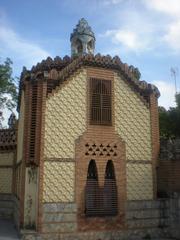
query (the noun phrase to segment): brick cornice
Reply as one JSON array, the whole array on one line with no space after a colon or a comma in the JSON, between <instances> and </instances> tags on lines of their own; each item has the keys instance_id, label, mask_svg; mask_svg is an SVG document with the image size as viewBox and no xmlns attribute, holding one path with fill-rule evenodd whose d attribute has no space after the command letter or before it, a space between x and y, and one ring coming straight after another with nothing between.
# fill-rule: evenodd
<instances>
[{"instance_id":1,"label":"brick cornice","mask_svg":"<svg viewBox=\"0 0 180 240\"><path fill-rule=\"evenodd\" d=\"M148 96L153 92L157 98L160 96L159 90L155 86L144 81L140 81L135 78L134 69L136 68L128 66L126 63L123 63L118 56L112 57L108 55L107 56L103 56L99 54L95 55L88 54L75 58L70 58L66 56L63 60L58 57L54 59L48 58L39 63L29 71L25 70L21 75L20 93L25 81L36 81L39 76L49 79L51 78L51 71L55 69L57 72L57 79L51 79L52 85L52 89L59 85L63 82L67 80L70 76L80 68L88 66L91 67L108 69L117 71L134 89L135 91L140 93L144 98L147 102L149 100Z\"/></svg>"}]
</instances>

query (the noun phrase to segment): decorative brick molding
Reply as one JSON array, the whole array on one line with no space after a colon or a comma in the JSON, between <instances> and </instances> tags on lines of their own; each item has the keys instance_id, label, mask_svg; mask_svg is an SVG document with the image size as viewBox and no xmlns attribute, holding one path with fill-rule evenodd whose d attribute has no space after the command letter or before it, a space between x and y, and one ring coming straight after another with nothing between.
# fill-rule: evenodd
<instances>
[{"instance_id":1,"label":"decorative brick molding","mask_svg":"<svg viewBox=\"0 0 180 240\"><path fill-rule=\"evenodd\" d=\"M150 107L151 125L151 132L152 150L152 162L153 178L153 182L154 198L156 198L157 192L157 169L159 153L160 148L159 131L159 120L158 107L157 96L153 93L152 93L149 98L150 102Z\"/></svg>"},{"instance_id":2,"label":"decorative brick molding","mask_svg":"<svg viewBox=\"0 0 180 240\"><path fill-rule=\"evenodd\" d=\"M105 230L116 229L125 227L125 213L126 191L126 166L125 159L126 161L125 152L125 143L113 132L111 128L108 130L106 127L100 126L98 128L91 126L91 130L83 134L76 142L76 153L75 158L76 162L75 187L75 201L77 205L77 213L78 231L100 230L98 229ZM98 174L98 178L100 187L104 186L104 180L106 165L108 160L112 160L114 165L118 195L118 215L113 217L105 217L107 218L95 217L87 218L84 213L85 207L84 191L86 183L88 167L89 163L91 159L94 159L96 162ZM87 144L91 145L102 146L103 155L97 154L96 156L86 155L87 149ZM116 146L116 156L108 156L105 146ZM98 147L94 146L94 150Z\"/></svg>"}]
</instances>

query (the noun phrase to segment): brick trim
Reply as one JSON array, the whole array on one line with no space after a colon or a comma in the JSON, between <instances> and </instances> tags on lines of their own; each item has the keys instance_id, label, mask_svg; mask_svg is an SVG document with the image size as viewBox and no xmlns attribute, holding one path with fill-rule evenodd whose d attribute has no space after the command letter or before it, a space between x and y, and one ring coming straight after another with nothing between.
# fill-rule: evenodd
<instances>
[{"instance_id":1,"label":"brick trim","mask_svg":"<svg viewBox=\"0 0 180 240\"><path fill-rule=\"evenodd\" d=\"M115 124L114 109L114 71L110 70L108 70L101 68L94 68L88 67L87 70L87 126L89 130L91 127L102 128L108 128L114 129ZM91 93L90 92L90 80L91 78L95 78L99 79L110 80L112 84L111 85L112 89L111 90L111 98L112 104L111 108L112 112L112 124L110 125L105 126L103 125L93 125L89 123L91 123L90 114L91 109L90 108Z\"/></svg>"},{"instance_id":2,"label":"brick trim","mask_svg":"<svg viewBox=\"0 0 180 240\"><path fill-rule=\"evenodd\" d=\"M42 221L43 215L43 186L44 168L44 143L45 125L45 113L46 103L47 87L47 83L46 81L42 81L41 84L41 101L39 101L38 109L39 107L41 110L40 115L38 135L39 134L38 144L39 142L39 148L37 148L39 160L39 175L38 194L38 209L37 226L37 230L38 232L42 232L42 225L43 219Z\"/></svg>"},{"instance_id":3,"label":"brick trim","mask_svg":"<svg viewBox=\"0 0 180 240\"><path fill-rule=\"evenodd\" d=\"M159 122L158 105L157 98L154 93L152 93L149 98L150 104L150 110L151 128L151 132L152 150L152 163L153 181L153 186L154 198L156 198L157 194L157 169L159 152L160 148L159 133Z\"/></svg>"},{"instance_id":4,"label":"brick trim","mask_svg":"<svg viewBox=\"0 0 180 240\"><path fill-rule=\"evenodd\" d=\"M44 161L49 162L75 162L75 159L71 158L44 158Z\"/></svg>"},{"instance_id":5,"label":"brick trim","mask_svg":"<svg viewBox=\"0 0 180 240\"><path fill-rule=\"evenodd\" d=\"M23 155L22 164L18 166L21 166L21 170L20 193L19 200L20 198L20 226L22 226L23 228L24 222L24 214L25 188L25 176L26 164L28 157L28 152L29 148L28 143L29 143L28 139L29 131L30 117L31 101L31 97L32 93L30 84L29 82L25 82L24 89L24 99L25 103L24 116L24 125L23 144Z\"/></svg>"},{"instance_id":6,"label":"brick trim","mask_svg":"<svg viewBox=\"0 0 180 240\"><path fill-rule=\"evenodd\" d=\"M102 230L119 229L125 227L125 205L127 197L126 194L126 168L125 143L115 134L105 129L102 132L100 128L98 132L95 127L93 131L92 127L91 130L83 134L76 142L76 151L75 156L76 160L75 165L76 165L75 182L75 200L77 204L78 213L77 213L78 231L85 231L101 229ZM96 162L98 173L99 185L102 186L104 185L104 177L106 165L108 160L112 160L114 165L116 177L116 181L118 192L118 215L114 217L106 218L101 218L95 217L87 218L84 213L84 199L83 195L87 177L87 172L89 163L91 159L97 160ZM92 144L95 143L98 145L102 144L105 145L111 144L112 145L117 144L117 157L109 157L105 156L101 157L94 157L85 155L87 142ZM110 226L108 218L112 220Z\"/></svg>"}]
</instances>

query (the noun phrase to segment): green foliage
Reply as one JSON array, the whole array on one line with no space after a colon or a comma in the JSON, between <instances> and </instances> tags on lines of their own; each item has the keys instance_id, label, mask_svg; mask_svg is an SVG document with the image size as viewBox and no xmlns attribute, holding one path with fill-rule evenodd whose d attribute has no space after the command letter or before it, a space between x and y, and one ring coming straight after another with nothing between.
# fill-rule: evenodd
<instances>
[{"instance_id":1,"label":"green foliage","mask_svg":"<svg viewBox=\"0 0 180 240\"><path fill-rule=\"evenodd\" d=\"M7 109L11 110L16 106L17 102L17 87L16 87L14 78L12 76L12 61L8 58L4 61L5 62L0 64L0 111L4 108L9 108Z\"/></svg>"},{"instance_id":2,"label":"green foliage","mask_svg":"<svg viewBox=\"0 0 180 240\"><path fill-rule=\"evenodd\" d=\"M162 107L159 107L159 114L160 132L160 137L163 138L167 139L170 138L179 138L180 136L180 93L177 93L175 96L177 106L175 108L171 108L168 110Z\"/></svg>"}]
</instances>

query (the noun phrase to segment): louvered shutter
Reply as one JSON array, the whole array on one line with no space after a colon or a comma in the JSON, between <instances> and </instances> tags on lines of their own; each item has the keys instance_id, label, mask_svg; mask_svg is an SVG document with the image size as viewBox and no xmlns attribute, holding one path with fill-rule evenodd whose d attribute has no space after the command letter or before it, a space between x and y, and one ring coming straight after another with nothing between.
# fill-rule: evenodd
<instances>
[{"instance_id":1,"label":"louvered shutter","mask_svg":"<svg viewBox=\"0 0 180 240\"><path fill-rule=\"evenodd\" d=\"M90 110L90 122L91 124L110 125L112 124L112 106L111 108L112 102L112 96L111 91L112 93L111 86L111 81L109 80L105 80L101 79L91 78L90 81L90 98L91 103Z\"/></svg>"}]
</instances>

